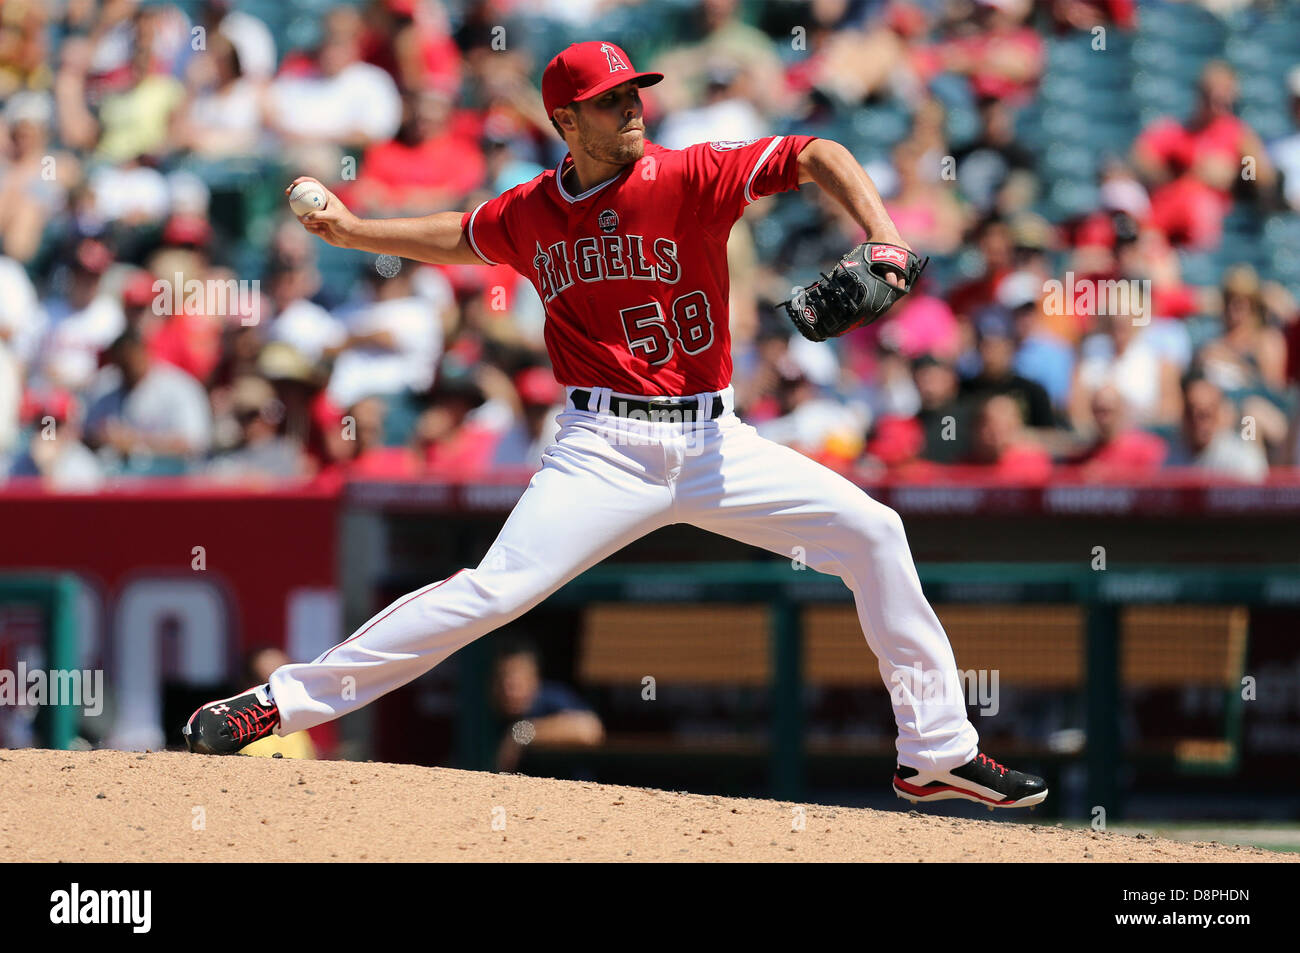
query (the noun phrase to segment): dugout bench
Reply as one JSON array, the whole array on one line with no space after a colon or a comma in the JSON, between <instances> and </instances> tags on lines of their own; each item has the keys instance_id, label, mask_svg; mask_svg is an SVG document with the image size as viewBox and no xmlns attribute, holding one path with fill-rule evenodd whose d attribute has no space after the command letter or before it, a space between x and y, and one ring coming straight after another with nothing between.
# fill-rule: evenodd
<instances>
[{"instance_id":1,"label":"dugout bench","mask_svg":"<svg viewBox=\"0 0 1300 953\"><path fill-rule=\"evenodd\" d=\"M960 670L998 670L1001 686L1073 695L1080 700L1083 731L1074 744L991 744L990 753L1009 762L1047 764L1055 775L1065 764L1083 764L1089 805L1105 805L1110 818L1123 816L1118 771L1123 763L1159 764L1181 773L1226 773L1236 769L1241 731L1242 689L1249 623L1249 604L1300 603L1300 568L1285 566L1241 570L1170 567L1097 571L1072 565L969 564L919 566L925 590L950 636ZM577 672L582 684L639 692L648 673L661 685L745 686L770 693L768 736L740 740L611 733L604 748L581 753L587 763L634 758L765 759L772 796L800 800L808 757L893 758L893 739L865 742L807 738L804 687L845 688L872 693L887 712L888 702L875 660L861 632L849 593L840 580L783 562L594 568L551 598L584 608ZM1134 747L1123 744L1121 691L1190 689L1219 694L1221 715L1213 732L1144 738ZM537 752L543 764L558 753Z\"/></svg>"}]
</instances>

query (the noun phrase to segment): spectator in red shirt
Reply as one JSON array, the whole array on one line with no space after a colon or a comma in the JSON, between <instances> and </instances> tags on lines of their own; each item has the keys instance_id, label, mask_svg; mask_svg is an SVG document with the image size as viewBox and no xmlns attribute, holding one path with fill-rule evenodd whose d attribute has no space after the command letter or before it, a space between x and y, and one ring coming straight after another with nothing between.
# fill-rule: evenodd
<instances>
[{"instance_id":1,"label":"spectator in red shirt","mask_svg":"<svg viewBox=\"0 0 1300 953\"><path fill-rule=\"evenodd\" d=\"M969 322L980 308L995 301L999 283L1015 269L1015 252L1014 235L1008 223L1000 218L986 218L977 226L974 237L975 244L983 257L984 273L951 289L947 297L948 303L958 318Z\"/></svg>"},{"instance_id":2,"label":"spectator in red shirt","mask_svg":"<svg viewBox=\"0 0 1300 953\"><path fill-rule=\"evenodd\" d=\"M1236 75L1228 64L1217 60L1206 65L1199 82L1197 108L1185 125L1171 118L1158 120L1139 135L1133 154L1135 165L1152 188L1150 220L1176 244L1203 249L1218 247L1223 218L1231 207L1232 194L1238 183L1249 182L1260 195L1271 189L1276 177L1262 142L1252 129L1233 113L1238 95Z\"/></svg>"},{"instance_id":3,"label":"spectator in red shirt","mask_svg":"<svg viewBox=\"0 0 1300 953\"><path fill-rule=\"evenodd\" d=\"M371 0L365 11L366 26L361 36L361 54L363 60L388 72L402 91L429 89L455 92L460 84L461 58L460 50L450 35L447 17L440 4L423 3L418 0Z\"/></svg>"},{"instance_id":4,"label":"spectator in red shirt","mask_svg":"<svg viewBox=\"0 0 1300 953\"><path fill-rule=\"evenodd\" d=\"M423 468L419 453L410 446L388 447L383 445L384 423L387 409L381 397L367 397L354 404L343 419L345 427L351 418L356 449L355 454L345 466L347 477L355 479L388 480L412 479L421 475ZM344 431L344 440L349 435Z\"/></svg>"},{"instance_id":5,"label":"spectator in red shirt","mask_svg":"<svg viewBox=\"0 0 1300 953\"><path fill-rule=\"evenodd\" d=\"M1136 0L1051 0L1051 16L1060 33L1069 29L1090 32L1097 25L1108 21L1118 28L1125 30L1132 29L1136 22Z\"/></svg>"},{"instance_id":6,"label":"spectator in red shirt","mask_svg":"<svg viewBox=\"0 0 1300 953\"><path fill-rule=\"evenodd\" d=\"M929 14L920 7L902 3L880 4L880 15L861 23L861 12L844 3L812 3L808 9L807 54L794 60L785 70L786 90L810 101L827 100L856 104L893 88L916 85L910 62L912 47L929 28Z\"/></svg>"},{"instance_id":7,"label":"spectator in red shirt","mask_svg":"<svg viewBox=\"0 0 1300 953\"><path fill-rule=\"evenodd\" d=\"M8 474L10 478L38 477L46 487L58 491L90 492L99 489L105 480L101 462L82 441L81 424L83 412L79 401L65 390L30 391L24 396L20 410L23 422L31 428L27 446L18 453Z\"/></svg>"},{"instance_id":8,"label":"spectator in red shirt","mask_svg":"<svg viewBox=\"0 0 1300 953\"><path fill-rule=\"evenodd\" d=\"M887 466L896 469L920 460L940 464L957 463L966 455L970 432L969 404L959 398L960 381L956 371L950 364L927 354L912 361L912 373L921 406L914 417L884 416L877 420L867 450L868 454Z\"/></svg>"},{"instance_id":9,"label":"spectator in red shirt","mask_svg":"<svg viewBox=\"0 0 1300 953\"><path fill-rule=\"evenodd\" d=\"M220 357L220 328L217 322L204 316L191 313L183 306L173 313L161 314L155 304L161 297L154 289L156 282L152 273L141 270L125 283L122 293L122 304L127 326L138 328L146 343L150 357L184 370L201 383L207 384Z\"/></svg>"},{"instance_id":10,"label":"spectator in red shirt","mask_svg":"<svg viewBox=\"0 0 1300 953\"><path fill-rule=\"evenodd\" d=\"M1032 11L1031 0L976 0L975 32L945 42L922 52L918 58L920 72L928 78L942 72L950 72L968 76L975 97L995 97L1017 107L1026 103L1032 96L1044 66L1044 47L1041 36L1023 23Z\"/></svg>"},{"instance_id":11,"label":"spectator in red shirt","mask_svg":"<svg viewBox=\"0 0 1300 953\"><path fill-rule=\"evenodd\" d=\"M493 453L500 438L500 431L469 418L470 413L485 402L485 395L469 370L464 371L445 362L432 393L433 403L420 417L416 425L416 443L428 476L448 480L467 479L486 473L491 467Z\"/></svg>"},{"instance_id":12,"label":"spectator in red shirt","mask_svg":"<svg viewBox=\"0 0 1300 953\"><path fill-rule=\"evenodd\" d=\"M1118 159L1112 158L1106 162L1099 175L1099 190L1100 206L1066 228L1066 234L1070 244L1075 247L1097 246L1117 251L1122 244L1133 241L1150 217L1150 197L1130 165Z\"/></svg>"},{"instance_id":13,"label":"spectator in red shirt","mask_svg":"<svg viewBox=\"0 0 1300 953\"><path fill-rule=\"evenodd\" d=\"M482 184L486 174L486 160L478 143L457 134L449 128L452 103L443 93L427 92L404 97L403 121L394 140L370 146L363 156L362 171L353 193L358 203L376 215L423 215L454 206L468 193Z\"/></svg>"},{"instance_id":14,"label":"spectator in red shirt","mask_svg":"<svg viewBox=\"0 0 1300 953\"><path fill-rule=\"evenodd\" d=\"M1052 467L1050 458L1044 450L1027 440L1019 404L1010 395L998 394L986 399L976 413L969 456L967 462L987 468L989 474L999 480L1029 483L1042 483L1049 479Z\"/></svg>"},{"instance_id":15,"label":"spectator in red shirt","mask_svg":"<svg viewBox=\"0 0 1300 953\"><path fill-rule=\"evenodd\" d=\"M234 274L225 269L211 267L208 249L213 230L207 220L197 215L181 214L170 217L163 234L164 248L150 259L150 264L163 281L175 284L178 274L182 276L182 283L166 299L155 293L153 300L173 306L146 334L151 356L185 370L203 384L209 382L221 355L220 347L223 325L238 322L239 299ZM193 295L186 283L190 277L205 281L203 294ZM140 281L139 286L128 289L136 302L143 298L144 282ZM217 288L216 281L224 290L220 299L210 289ZM210 315L206 310L209 304L215 309ZM155 314L164 314L155 307Z\"/></svg>"},{"instance_id":16,"label":"spectator in red shirt","mask_svg":"<svg viewBox=\"0 0 1300 953\"><path fill-rule=\"evenodd\" d=\"M1080 466L1086 479L1122 479L1147 476L1160 468L1168 452L1165 442L1155 435L1136 429L1129 424L1129 414L1122 395L1114 386L1104 385L1093 394L1090 405L1095 431L1095 438L1090 446L1069 461Z\"/></svg>"}]
</instances>

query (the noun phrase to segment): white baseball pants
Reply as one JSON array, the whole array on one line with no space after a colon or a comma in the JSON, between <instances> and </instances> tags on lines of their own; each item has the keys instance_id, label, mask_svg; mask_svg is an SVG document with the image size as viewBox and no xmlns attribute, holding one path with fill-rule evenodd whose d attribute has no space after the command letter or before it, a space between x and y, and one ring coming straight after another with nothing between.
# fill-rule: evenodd
<instances>
[{"instance_id":1,"label":"white baseball pants","mask_svg":"<svg viewBox=\"0 0 1300 953\"><path fill-rule=\"evenodd\" d=\"M306 729L357 709L423 674L468 643L515 619L574 577L636 539L668 524L687 523L789 557L802 546L808 566L842 578L854 595L860 623L891 695L897 727L898 762L920 770L948 770L975 757L978 739L960 696L925 697L898 674L920 670L957 685L954 655L938 619L924 597L899 516L841 476L789 448L764 439L734 414L732 389L723 390L724 412L716 421L660 423L609 415L610 390L591 387L593 411L578 411L569 398L555 442L481 563L398 599L313 662L283 666L272 674L269 687L281 714L280 735ZM710 407L714 394L700 395L700 408Z\"/></svg>"}]
</instances>

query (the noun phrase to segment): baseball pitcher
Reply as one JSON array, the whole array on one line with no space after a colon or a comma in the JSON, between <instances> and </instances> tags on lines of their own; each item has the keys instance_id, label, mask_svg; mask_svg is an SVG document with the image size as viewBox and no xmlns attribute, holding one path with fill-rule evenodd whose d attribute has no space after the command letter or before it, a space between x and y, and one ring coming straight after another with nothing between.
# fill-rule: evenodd
<instances>
[{"instance_id":1,"label":"baseball pitcher","mask_svg":"<svg viewBox=\"0 0 1300 953\"><path fill-rule=\"evenodd\" d=\"M900 517L844 478L792 449L765 440L734 414L726 246L731 226L756 199L814 181L849 212L869 238L785 306L797 330L822 341L879 317L911 287L924 267L894 227L871 180L841 144L798 134L667 150L645 140L639 89L662 80L662 74L635 71L623 50L608 41L573 44L548 63L542 85L545 109L570 150L559 166L469 211L390 220L361 220L327 190L324 208L301 216L304 227L330 244L437 264L506 263L532 282L546 307L545 340L555 374L568 393L557 438L482 562L400 598L317 659L276 669L268 683L198 709L183 729L191 751L227 755L270 733L288 734L340 717L415 679L465 645L523 614L571 579L632 541L667 524L688 523L786 556L801 546L812 568L839 576L853 593L861 626L889 690L898 730L894 791L912 802L964 798L998 808L1040 804L1048 794L1043 779L1002 766L979 750L947 637L922 592Z\"/></svg>"}]
</instances>

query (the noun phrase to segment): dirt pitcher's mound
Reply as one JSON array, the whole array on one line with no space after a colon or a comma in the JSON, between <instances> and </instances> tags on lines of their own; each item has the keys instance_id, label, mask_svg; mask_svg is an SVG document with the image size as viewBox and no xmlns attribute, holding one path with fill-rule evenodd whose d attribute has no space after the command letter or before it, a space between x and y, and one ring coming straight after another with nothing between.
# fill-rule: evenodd
<instances>
[{"instance_id":1,"label":"dirt pitcher's mound","mask_svg":"<svg viewBox=\"0 0 1300 953\"><path fill-rule=\"evenodd\" d=\"M702 861L1281 861L1297 857L1244 847L1186 843L1027 824L967 820L849 808L791 804L392 764L202 757L180 753L70 752L39 750L0 750L0 861Z\"/></svg>"}]
</instances>

